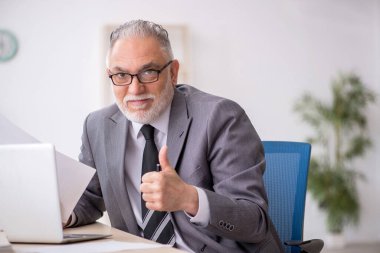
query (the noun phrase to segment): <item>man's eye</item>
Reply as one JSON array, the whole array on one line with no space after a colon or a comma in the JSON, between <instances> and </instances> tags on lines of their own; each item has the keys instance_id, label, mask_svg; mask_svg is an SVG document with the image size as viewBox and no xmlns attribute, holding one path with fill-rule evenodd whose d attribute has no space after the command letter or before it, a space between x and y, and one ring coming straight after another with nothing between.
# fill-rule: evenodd
<instances>
[{"instance_id":1,"label":"man's eye","mask_svg":"<svg viewBox=\"0 0 380 253\"><path fill-rule=\"evenodd\" d=\"M116 74L117 78L124 79L124 78L128 78L129 75L125 73L118 73Z\"/></svg>"},{"instance_id":2,"label":"man's eye","mask_svg":"<svg viewBox=\"0 0 380 253\"><path fill-rule=\"evenodd\" d=\"M152 69L147 69L149 70L145 70L141 72L141 74L147 76L152 75L156 75L157 71Z\"/></svg>"}]
</instances>

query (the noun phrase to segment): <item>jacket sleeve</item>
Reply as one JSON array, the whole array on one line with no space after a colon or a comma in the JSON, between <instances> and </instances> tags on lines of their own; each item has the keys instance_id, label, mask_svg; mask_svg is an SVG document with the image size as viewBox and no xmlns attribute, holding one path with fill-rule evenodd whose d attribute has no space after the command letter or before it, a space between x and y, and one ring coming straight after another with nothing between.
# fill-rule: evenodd
<instances>
[{"instance_id":1,"label":"jacket sleeve","mask_svg":"<svg viewBox=\"0 0 380 253\"><path fill-rule=\"evenodd\" d=\"M213 181L212 190L205 190L209 202L210 210L210 221L206 229L220 236L237 241L252 243L256 243L264 240L269 232L269 224L267 210L267 198L262 177L265 169L265 160L263 147L260 139L244 110L237 104L228 100L223 100L213 110L209 119L207 134L208 152L207 157Z\"/></svg>"},{"instance_id":2,"label":"jacket sleeve","mask_svg":"<svg viewBox=\"0 0 380 253\"><path fill-rule=\"evenodd\" d=\"M75 226L85 225L94 222L102 216L105 209L102 193L98 176L96 172L87 187L74 209L75 214L77 219L74 225ZM79 161L87 165L96 169L96 166L93 157L89 139L88 134L88 120L91 114L86 118L84 125L82 137L82 141L81 152L79 156Z\"/></svg>"}]
</instances>

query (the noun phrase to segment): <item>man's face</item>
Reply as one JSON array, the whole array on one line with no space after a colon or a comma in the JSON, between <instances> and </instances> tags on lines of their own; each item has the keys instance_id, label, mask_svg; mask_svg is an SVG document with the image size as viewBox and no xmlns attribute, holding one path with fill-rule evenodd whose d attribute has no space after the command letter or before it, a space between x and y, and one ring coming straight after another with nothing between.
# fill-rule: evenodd
<instances>
[{"instance_id":1,"label":"man's face","mask_svg":"<svg viewBox=\"0 0 380 253\"><path fill-rule=\"evenodd\" d=\"M175 59L169 66L162 70L157 81L152 83L144 84L139 83L137 76L133 77L132 84L124 86L117 86L113 85L113 89L117 104L126 117L132 121L144 124L149 123L156 119L167 107L171 103L174 92L174 86L176 83L179 65ZM108 61L109 65L108 74L114 74L122 72L132 74L136 74L144 70L152 69L159 70L170 60L166 53L161 48L158 42L153 37L143 38L133 37L135 38L121 39L116 41L109 55Z\"/></svg>"}]
</instances>

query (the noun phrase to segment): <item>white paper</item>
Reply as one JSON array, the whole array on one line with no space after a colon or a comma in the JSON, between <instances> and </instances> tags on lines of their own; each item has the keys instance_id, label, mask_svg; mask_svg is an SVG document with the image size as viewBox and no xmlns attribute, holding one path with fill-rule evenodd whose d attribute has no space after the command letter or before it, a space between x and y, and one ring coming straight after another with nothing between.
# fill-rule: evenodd
<instances>
[{"instance_id":1,"label":"white paper","mask_svg":"<svg viewBox=\"0 0 380 253\"><path fill-rule=\"evenodd\" d=\"M4 231L2 230L0 230L0 248L2 247L6 247L11 245L10 244Z\"/></svg>"},{"instance_id":2,"label":"white paper","mask_svg":"<svg viewBox=\"0 0 380 253\"><path fill-rule=\"evenodd\" d=\"M95 172L96 170L71 158L61 153L56 151L57 174L59 187L59 193L61 208L61 219L64 223L67 221L75 206ZM16 126L3 116L0 113L0 145L7 144L14 144L35 143L40 142L20 128Z\"/></svg>"},{"instance_id":3,"label":"white paper","mask_svg":"<svg viewBox=\"0 0 380 253\"><path fill-rule=\"evenodd\" d=\"M123 242L111 240L109 241L97 241L82 243L66 244L62 245L46 246L41 247L41 246L32 247L32 246L24 249L22 248L16 248L17 252L24 253L70 253L97 253L116 252L128 250L147 249L164 247L168 247L168 245L148 243L143 243Z\"/></svg>"},{"instance_id":4,"label":"white paper","mask_svg":"<svg viewBox=\"0 0 380 253\"><path fill-rule=\"evenodd\" d=\"M36 143L39 141L12 123L2 115L0 113L0 145L5 144L15 144L32 143Z\"/></svg>"},{"instance_id":5,"label":"white paper","mask_svg":"<svg viewBox=\"0 0 380 253\"><path fill-rule=\"evenodd\" d=\"M83 193L91 179L95 173L95 169L92 168L69 157L61 153L56 151L57 177L58 177L59 191L61 206L61 218L63 223L66 223L79 199Z\"/></svg>"}]
</instances>

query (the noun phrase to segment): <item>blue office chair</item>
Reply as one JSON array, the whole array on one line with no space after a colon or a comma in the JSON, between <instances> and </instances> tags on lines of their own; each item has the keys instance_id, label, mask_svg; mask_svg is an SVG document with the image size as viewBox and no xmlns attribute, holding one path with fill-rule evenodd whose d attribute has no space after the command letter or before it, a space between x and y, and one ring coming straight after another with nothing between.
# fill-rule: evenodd
<instances>
[{"instance_id":1,"label":"blue office chair","mask_svg":"<svg viewBox=\"0 0 380 253\"><path fill-rule=\"evenodd\" d=\"M318 239L303 241L303 227L307 181L310 157L311 149L311 145L307 143L274 141L263 141L266 161L266 170L264 174L264 181L268 196L269 202L269 215L276 228L279 235L280 239L284 244L284 249L286 253L319 253L322 249L324 244L322 240Z\"/></svg>"}]
</instances>

